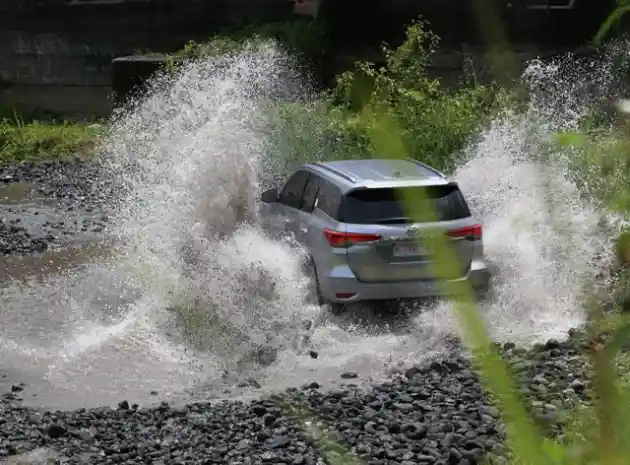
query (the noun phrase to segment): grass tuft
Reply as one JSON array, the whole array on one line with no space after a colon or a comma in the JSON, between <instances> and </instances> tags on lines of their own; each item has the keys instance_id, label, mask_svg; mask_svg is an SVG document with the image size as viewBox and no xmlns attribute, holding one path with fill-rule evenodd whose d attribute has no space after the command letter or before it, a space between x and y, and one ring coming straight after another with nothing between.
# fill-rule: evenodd
<instances>
[{"instance_id":1,"label":"grass tuft","mask_svg":"<svg viewBox=\"0 0 630 465\"><path fill-rule=\"evenodd\" d=\"M83 158L89 157L97 145L103 128L99 125L84 123L70 123L40 122L36 121L24 123L18 120L1 119L0 124L0 165L22 162L35 162L64 160L78 157Z\"/></svg>"}]
</instances>

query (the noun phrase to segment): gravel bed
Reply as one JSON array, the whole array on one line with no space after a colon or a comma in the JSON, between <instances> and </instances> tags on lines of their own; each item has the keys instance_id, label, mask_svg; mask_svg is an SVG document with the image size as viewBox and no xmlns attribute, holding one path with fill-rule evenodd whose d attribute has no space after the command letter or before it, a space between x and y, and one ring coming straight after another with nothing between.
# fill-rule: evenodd
<instances>
[{"instance_id":1,"label":"gravel bed","mask_svg":"<svg viewBox=\"0 0 630 465\"><path fill-rule=\"evenodd\" d=\"M468 360L460 355L454 355L423 366L408 369L390 381L365 389L348 383L336 390L324 392L315 381L278 395L252 402L234 402L198 403L181 406L163 404L145 407L131 406L123 400L117 407L67 412L47 412L24 408L19 403L21 385L16 385L0 406L0 457L45 452L55 457L52 463L147 464L323 464L323 457L305 435L300 421L289 421L284 413L287 399L310 410L364 463L371 465L453 464L457 465L480 464L483 459L492 458L496 464L507 463L508 454L504 445L504 431L499 411L487 398ZM561 434L563 407L589 402L587 394L589 389L588 368L576 342L550 342L527 352L507 343L501 350L519 379L519 386L540 425L546 425L550 434ZM343 382L352 382L353 373L345 373Z\"/></svg>"},{"instance_id":2,"label":"gravel bed","mask_svg":"<svg viewBox=\"0 0 630 465\"><path fill-rule=\"evenodd\" d=\"M96 163L89 163L71 160L62 162L26 163L0 167L0 187L18 183L34 184L36 187L30 197L36 198L38 202L32 202L28 198L24 205L0 205L0 255L20 254L45 251L51 247L65 245L81 239L95 239L105 231L109 223L105 205L110 205L116 191L114 186L103 181L102 171Z\"/></svg>"},{"instance_id":3,"label":"gravel bed","mask_svg":"<svg viewBox=\"0 0 630 465\"><path fill-rule=\"evenodd\" d=\"M342 438L364 462L371 465L402 464L481 464L483 459L492 459L495 464L507 463L507 452L504 445L505 434L498 409L487 398L468 360L454 356L447 359L411 369L390 382L376 386L369 392L348 389L327 393L312 392L301 396L310 410L316 412L332 430L340 432ZM501 352L511 368L521 393L540 429L550 435L561 436L566 409L590 402L588 395L590 383L587 364L575 341L564 342L550 341L529 351L518 349L511 343L504 346Z\"/></svg>"},{"instance_id":4,"label":"gravel bed","mask_svg":"<svg viewBox=\"0 0 630 465\"><path fill-rule=\"evenodd\" d=\"M108 189L107 184L102 181L102 170L97 162L88 162L78 159L71 159L67 160L35 163L22 162L18 164L0 167L0 183L26 182L39 184L38 191L46 197L64 200L66 204L85 201L97 203L103 203L112 193L112 189Z\"/></svg>"}]
</instances>

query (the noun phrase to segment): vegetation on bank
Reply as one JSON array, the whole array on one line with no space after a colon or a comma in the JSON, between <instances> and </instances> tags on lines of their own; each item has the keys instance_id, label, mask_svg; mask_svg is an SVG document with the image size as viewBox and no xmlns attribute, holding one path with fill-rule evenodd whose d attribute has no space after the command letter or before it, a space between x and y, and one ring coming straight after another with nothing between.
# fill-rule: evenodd
<instances>
[{"instance_id":1,"label":"vegetation on bank","mask_svg":"<svg viewBox=\"0 0 630 465\"><path fill-rule=\"evenodd\" d=\"M35 121L24 123L15 117L14 119L0 119L0 166L24 161L33 162L61 160L71 158L88 156L97 142L100 132L98 125L83 123L71 123L41 122Z\"/></svg>"}]
</instances>

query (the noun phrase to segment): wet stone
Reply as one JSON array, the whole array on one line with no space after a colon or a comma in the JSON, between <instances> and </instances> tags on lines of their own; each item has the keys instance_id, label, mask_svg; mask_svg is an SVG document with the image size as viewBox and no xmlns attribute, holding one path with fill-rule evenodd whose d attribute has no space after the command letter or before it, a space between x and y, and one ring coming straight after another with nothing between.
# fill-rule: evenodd
<instances>
[{"instance_id":1,"label":"wet stone","mask_svg":"<svg viewBox=\"0 0 630 465\"><path fill-rule=\"evenodd\" d=\"M494 463L507 463L504 428L500 421L500 411L485 399L477 377L467 361L454 354L448 357L448 363L435 364L437 372L422 366L412 373L412 378L399 378L367 388L349 387L332 391L321 389L315 380L301 389L292 389L281 394L250 402L191 403L185 406L164 403L141 408L132 408L123 400L117 408L82 409L74 411L48 412L31 410L6 401L0 405L4 412L3 435L0 439L0 450L18 450L26 442L50 448L62 457L65 463L81 463L77 457L97 459L98 463L131 465L137 463L229 463L312 464L323 463L316 450L311 446L299 421L295 422L284 415L286 404L302 405L310 415L304 422L322 420L329 428L328 437L347 445L348 449L367 463L384 463L445 464L478 463L486 453L492 453ZM565 375L544 365L533 365L534 374L520 381L522 389L530 392L529 402L546 424L559 424L560 419L552 401L539 392L527 389L545 379L551 391L556 379ZM576 368L584 361L566 358L567 368L574 373L582 373Z\"/></svg>"},{"instance_id":2,"label":"wet stone","mask_svg":"<svg viewBox=\"0 0 630 465\"><path fill-rule=\"evenodd\" d=\"M43 252L54 246L70 244L84 234L101 235L106 233L107 229L109 206L125 192L111 180L115 177L108 176L96 163L81 163L71 160L66 162L35 165L27 164L0 167L0 187L4 189L13 189L22 185L32 185L37 187L25 192L25 199L12 200L5 210L12 221L0 221L0 255L17 255ZM81 219L81 225L77 226L67 217L71 213ZM3 201L0 195L0 205L4 207ZM34 220L41 217L49 219Z\"/></svg>"}]
</instances>

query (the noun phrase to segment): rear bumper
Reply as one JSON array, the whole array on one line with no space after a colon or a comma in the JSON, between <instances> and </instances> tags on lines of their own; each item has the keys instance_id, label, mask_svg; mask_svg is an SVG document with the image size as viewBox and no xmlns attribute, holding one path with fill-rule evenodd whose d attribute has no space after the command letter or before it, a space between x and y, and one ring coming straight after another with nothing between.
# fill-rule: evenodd
<instances>
[{"instance_id":1,"label":"rear bumper","mask_svg":"<svg viewBox=\"0 0 630 465\"><path fill-rule=\"evenodd\" d=\"M409 299L415 299L445 296L445 284L435 280L429 280L402 282L365 283L358 281L350 269L346 266L341 266L331 270L327 276L319 276L320 286L320 291L324 300L333 303L353 303L363 301ZM484 260L479 259L471 261L471 266L467 275L457 281L468 281L475 291L483 293L488 290L491 276L488 266ZM341 299L338 294L346 294Z\"/></svg>"}]
</instances>

